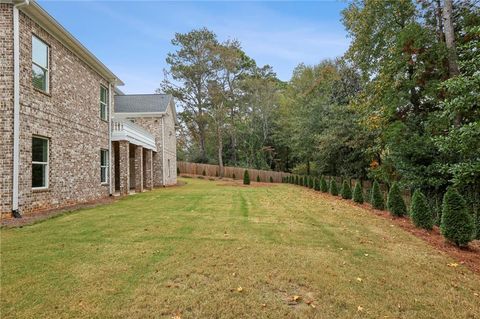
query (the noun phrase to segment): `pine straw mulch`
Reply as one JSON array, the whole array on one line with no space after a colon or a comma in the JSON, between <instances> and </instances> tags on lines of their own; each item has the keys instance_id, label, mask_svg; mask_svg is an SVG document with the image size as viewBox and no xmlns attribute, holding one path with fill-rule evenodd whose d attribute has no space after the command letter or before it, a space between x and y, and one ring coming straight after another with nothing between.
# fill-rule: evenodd
<instances>
[{"instance_id":1,"label":"pine straw mulch","mask_svg":"<svg viewBox=\"0 0 480 319\"><path fill-rule=\"evenodd\" d=\"M466 266L474 272L480 274L480 240L475 240L469 243L468 247L460 248L446 241L440 232L439 227L435 226L433 230L429 231L424 229L417 228L408 217L394 217L387 211L373 209L371 205L367 203L361 204L356 203L350 200L345 200L336 196L311 190L318 196L319 196L329 200L339 201L346 204L362 208L369 211L379 217L389 220L392 224L397 226L423 240L431 246L440 251L447 254L459 264L462 264Z\"/></svg>"}]
</instances>

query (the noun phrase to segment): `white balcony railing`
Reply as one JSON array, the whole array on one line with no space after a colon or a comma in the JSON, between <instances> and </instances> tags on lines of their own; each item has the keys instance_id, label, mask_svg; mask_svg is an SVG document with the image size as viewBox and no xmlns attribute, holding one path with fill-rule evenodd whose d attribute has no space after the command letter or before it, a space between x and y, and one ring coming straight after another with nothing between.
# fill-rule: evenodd
<instances>
[{"instance_id":1,"label":"white balcony railing","mask_svg":"<svg viewBox=\"0 0 480 319\"><path fill-rule=\"evenodd\" d=\"M120 141L125 140L133 144L142 146L142 147L156 151L155 137L149 132L143 128L128 120L124 119L112 119L112 141Z\"/></svg>"}]
</instances>

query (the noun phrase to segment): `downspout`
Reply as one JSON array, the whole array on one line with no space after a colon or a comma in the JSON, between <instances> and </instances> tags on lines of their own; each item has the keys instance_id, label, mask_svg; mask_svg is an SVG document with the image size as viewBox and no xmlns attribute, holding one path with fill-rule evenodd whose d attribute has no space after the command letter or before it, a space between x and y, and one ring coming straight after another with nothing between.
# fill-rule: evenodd
<instances>
[{"instance_id":1,"label":"downspout","mask_svg":"<svg viewBox=\"0 0 480 319\"><path fill-rule=\"evenodd\" d=\"M19 8L29 4L29 0L24 0L19 2L13 6L13 47L14 69L14 87L13 102L14 106L13 119L13 159L12 204L12 215L16 218L21 218L19 211L19 164L20 158L19 154L20 126L20 53L19 12Z\"/></svg>"},{"instance_id":2,"label":"downspout","mask_svg":"<svg viewBox=\"0 0 480 319\"><path fill-rule=\"evenodd\" d=\"M108 122L109 138L108 152L109 158L109 169L108 173L109 179L109 196L112 196L113 192L112 191L112 176L113 178L112 170L113 166L112 159L112 132L111 128L112 122L112 85L113 84L109 83L109 106L108 104L109 112Z\"/></svg>"},{"instance_id":3,"label":"downspout","mask_svg":"<svg viewBox=\"0 0 480 319\"><path fill-rule=\"evenodd\" d=\"M165 115L162 115L161 119L162 121L162 182L164 187L166 186L165 177L165 128L164 123L165 123L164 119Z\"/></svg>"}]
</instances>

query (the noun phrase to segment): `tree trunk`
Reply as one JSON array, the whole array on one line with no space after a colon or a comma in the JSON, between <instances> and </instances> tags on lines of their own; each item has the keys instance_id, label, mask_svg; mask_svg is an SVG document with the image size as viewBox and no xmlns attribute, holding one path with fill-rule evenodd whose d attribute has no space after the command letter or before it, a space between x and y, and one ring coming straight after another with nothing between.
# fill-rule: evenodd
<instances>
[{"instance_id":1,"label":"tree trunk","mask_svg":"<svg viewBox=\"0 0 480 319\"><path fill-rule=\"evenodd\" d=\"M453 23L453 7L452 0L444 0L443 16L444 24L445 37L446 45L449 51L448 61L449 63L449 70L450 78L460 74L459 67L458 67L456 50L455 45L455 39Z\"/></svg>"}]
</instances>

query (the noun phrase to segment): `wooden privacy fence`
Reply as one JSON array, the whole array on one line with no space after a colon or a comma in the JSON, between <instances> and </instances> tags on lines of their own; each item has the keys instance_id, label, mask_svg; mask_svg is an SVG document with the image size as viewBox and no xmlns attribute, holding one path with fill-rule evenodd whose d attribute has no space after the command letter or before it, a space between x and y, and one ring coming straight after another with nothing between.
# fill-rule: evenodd
<instances>
[{"instance_id":1,"label":"wooden privacy fence","mask_svg":"<svg viewBox=\"0 0 480 319\"><path fill-rule=\"evenodd\" d=\"M232 178L239 179L243 179L244 171L248 169L250 180L253 182L257 181L257 176L259 176L261 182L270 182L270 177L272 177L274 183L281 183L283 177L291 175L290 173L272 171L252 169L248 168L234 167L224 166L224 177ZM179 168L180 174L198 175L213 176L211 177L219 176L219 166L217 165L206 164L177 161L177 167Z\"/></svg>"}]
</instances>

